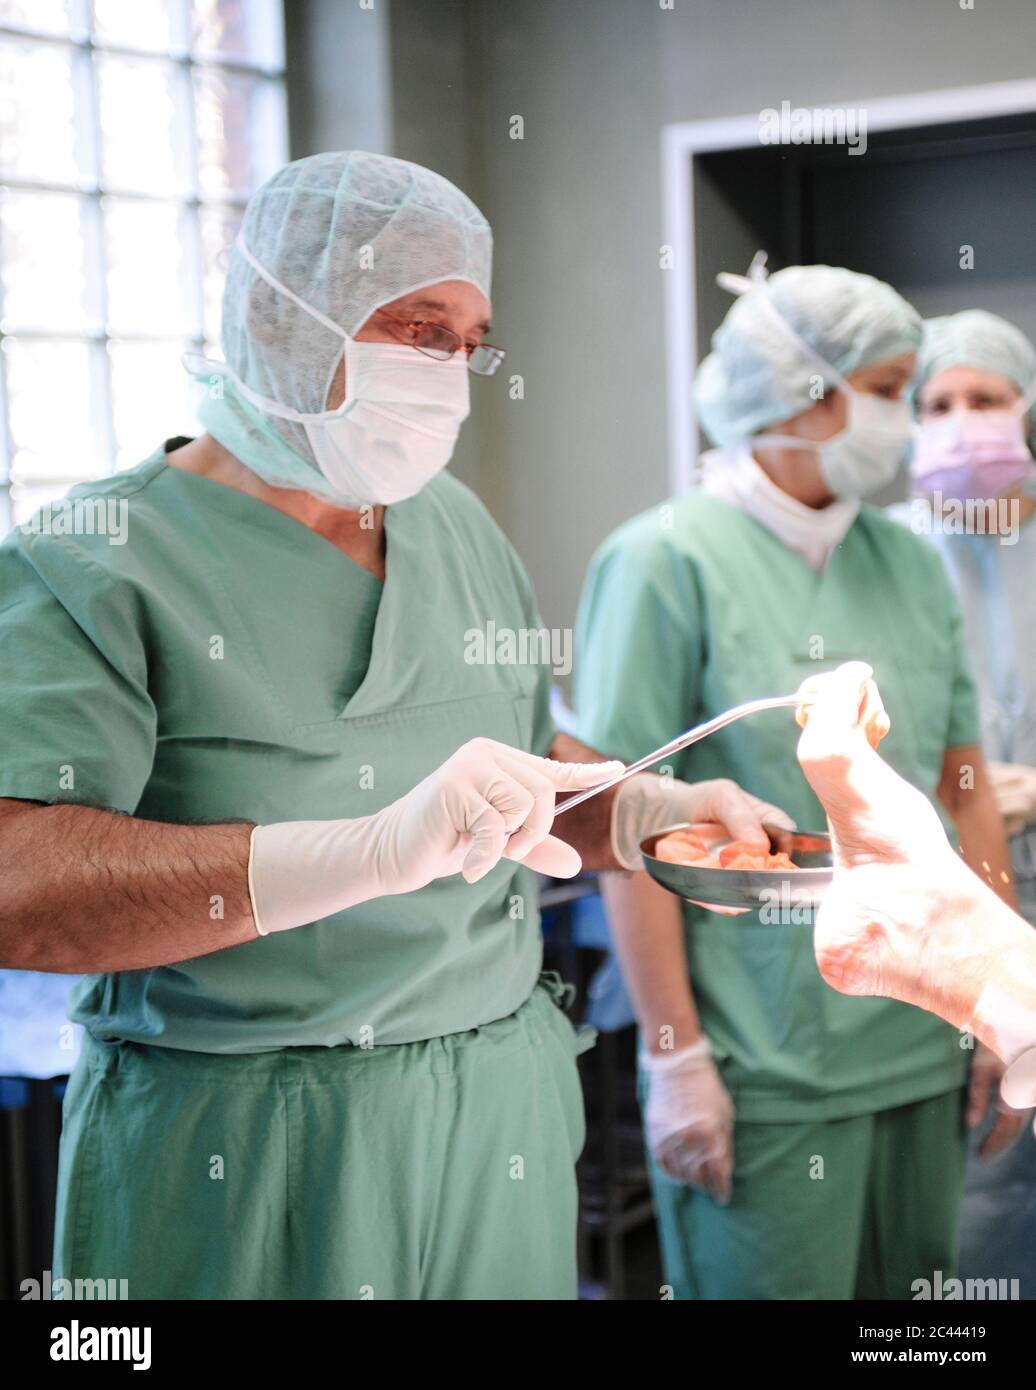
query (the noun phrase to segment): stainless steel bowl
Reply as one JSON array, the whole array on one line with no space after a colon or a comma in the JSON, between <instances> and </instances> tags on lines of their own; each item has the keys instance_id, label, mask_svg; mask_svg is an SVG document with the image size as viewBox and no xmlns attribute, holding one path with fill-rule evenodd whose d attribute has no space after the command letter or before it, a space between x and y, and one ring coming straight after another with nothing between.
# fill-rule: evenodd
<instances>
[{"instance_id":1,"label":"stainless steel bowl","mask_svg":"<svg viewBox=\"0 0 1036 1390\"><path fill-rule=\"evenodd\" d=\"M829 834L785 829L769 825L765 827L770 837L772 853L786 852L798 869L794 872L776 870L754 871L701 868L670 863L655 857L654 850L659 839L675 830L688 828L686 822L661 829L640 843L646 870L661 886L680 897L702 906L749 911L765 906L809 907L818 904L831 880L833 871Z\"/></svg>"}]
</instances>

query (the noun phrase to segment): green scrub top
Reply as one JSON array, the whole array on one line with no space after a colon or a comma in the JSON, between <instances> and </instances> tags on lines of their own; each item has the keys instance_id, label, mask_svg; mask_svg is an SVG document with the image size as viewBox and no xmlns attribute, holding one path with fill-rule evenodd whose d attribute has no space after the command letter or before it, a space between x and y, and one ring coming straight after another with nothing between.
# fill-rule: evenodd
<instances>
[{"instance_id":1,"label":"green scrub top","mask_svg":"<svg viewBox=\"0 0 1036 1390\"><path fill-rule=\"evenodd\" d=\"M872 664L893 727L881 750L897 771L933 799L947 748L978 742L976 697L963 650L959 610L938 559L925 544L873 509L864 508L820 575L766 529L728 503L698 493L644 513L614 532L593 559L581 606L576 645L576 697L579 737L612 756L634 760L687 728L746 700L793 692L806 677L853 658ZM814 962L811 922L767 924L762 913L727 919L685 904L684 915L691 979L701 1019L742 1120L767 1121L846 1117L907 1103L951 1089L963 1081L969 1056L955 1030L914 1007L889 1000L845 997L824 984ZM725 776L789 813L803 829L824 829L826 818L796 761L797 730L791 712L781 709L738 722L672 759L673 774L692 782Z\"/></svg>"},{"instance_id":2,"label":"green scrub top","mask_svg":"<svg viewBox=\"0 0 1036 1390\"><path fill-rule=\"evenodd\" d=\"M107 514L126 518L125 544L110 544L111 535L62 534L17 528L0 547L0 643L5 653L0 695L0 796L110 808L160 822L280 821L366 816L399 798L471 738L485 736L544 755L553 740L548 671L539 665L471 663L473 630L541 627L528 578L507 541L472 492L446 473L386 514L387 559L384 585L325 539L258 500L165 463L170 441L140 467L69 495L107 500ZM290 1046L354 1043L408 1043L470 1029L512 1014L533 992L542 960L533 874L505 860L475 886L455 875L412 893L369 902L322 921L172 966L85 977L74 996L72 1016L103 1042L123 1039L203 1052L256 1052ZM213 910L207 892L198 914Z\"/></svg>"}]
</instances>

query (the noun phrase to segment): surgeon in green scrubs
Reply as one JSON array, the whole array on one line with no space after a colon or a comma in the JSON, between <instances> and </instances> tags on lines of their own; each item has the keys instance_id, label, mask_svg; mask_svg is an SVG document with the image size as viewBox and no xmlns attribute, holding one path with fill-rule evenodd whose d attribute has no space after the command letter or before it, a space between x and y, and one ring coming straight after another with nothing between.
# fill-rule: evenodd
<instances>
[{"instance_id":1,"label":"surgeon in green scrubs","mask_svg":"<svg viewBox=\"0 0 1036 1390\"><path fill-rule=\"evenodd\" d=\"M637 777L565 817L566 842L550 835L556 793L596 784L616 769L553 732L545 666L476 659L480 631L540 632L532 588L516 556L475 496L444 471L469 403L469 381L492 373L504 354L487 344L491 231L476 207L447 180L408 162L355 152L318 155L285 167L252 198L227 267L221 364L195 362L205 434L169 440L137 468L78 490L13 533L0 549L0 966L84 973L71 1013L87 1029L83 1053L65 1096L54 1276L128 1281L130 1298L570 1298L576 1293L574 1167L584 1128L576 1055L587 1043L563 1016L561 984L542 974L534 870L561 876L630 862L640 838L678 809L753 836L773 810L727 784L669 789L658 776Z\"/></svg>"},{"instance_id":2,"label":"surgeon in green scrubs","mask_svg":"<svg viewBox=\"0 0 1036 1390\"><path fill-rule=\"evenodd\" d=\"M844 269L809 266L723 280L738 293L695 382L701 424L720 447L703 458L703 483L691 494L650 509L618 529L597 552L586 584L577 638L576 695L580 738L616 757L634 759L669 735L746 700L794 691L809 675L854 658L871 664L892 722L882 753L896 770L933 800L957 832L965 859L1010 899L1006 848L978 745L976 698L964 653L959 610L931 550L860 499L892 480L910 433L906 389L922 333L918 316L888 285ZM908 1004L835 994L816 972L808 914L778 901L736 918L684 905L638 873L605 886L612 928L641 1026L644 1112L667 1283L682 1298L907 1298L912 1278L953 1270L964 1153L964 1106L973 1041ZM672 760L680 778L730 777L764 799L779 800L803 829L824 829L824 812L798 769L791 715L782 710L737 723Z\"/></svg>"}]
</instances>

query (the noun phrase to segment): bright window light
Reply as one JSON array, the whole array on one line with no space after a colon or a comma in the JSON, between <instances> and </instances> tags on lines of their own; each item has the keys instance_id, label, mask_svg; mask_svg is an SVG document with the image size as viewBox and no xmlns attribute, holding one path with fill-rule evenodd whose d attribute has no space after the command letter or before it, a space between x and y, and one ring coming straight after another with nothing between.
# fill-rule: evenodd
<instances>
[{"instance_id":1,"label":"bright window light","mask_svg":"<svg viewBox=\"0 0 1036 1390\"><path fill-rule=\"evenodd\" d=\"M188 379L179 359L186 350L211 352L219 337L219 308L225 258L250 193L287 159L282 0L0 0L0 535L77 483L137 465L168 435L197 433Z\"/></svg>"}]
</instances>

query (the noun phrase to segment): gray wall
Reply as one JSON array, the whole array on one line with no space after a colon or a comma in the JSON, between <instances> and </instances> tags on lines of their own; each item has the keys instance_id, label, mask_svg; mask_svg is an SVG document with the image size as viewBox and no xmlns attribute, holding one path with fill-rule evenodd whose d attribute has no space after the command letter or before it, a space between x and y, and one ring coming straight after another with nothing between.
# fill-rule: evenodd
<instances>
[{"instance_id":1,"label":"gray wall","mask_svg":"<svg viewBox=\"0 0 1036 1390\"><path fill-rule=\"evenodd\" d=\"M1032 76L1036 46L1036 6L1032 0L977 0L974 12L945 0L675 0L672 11L647 0L392 0L387 12L391 72L392 152L436 167L469 190L495 225L494 335L509 351L507 368L525 378L525 400L511 401L504 381L477 383L480 404L457 469L481 493L515 543L532 573L548 625L572 623L585 564L594 546L620 520L662 498L667 490L659 171L659 131L665 122L750 113L783 101L807 106ZM338 108L343 84L325 83L307 118L325 139L344 144L363 123ZM334 5L288 0L295 27L339 23L353 0ZM509 139L509 117L524 117L525 140ZM298 121L292 131L300 154L310 136ZM337 55L351 85L352 62L344 50Z\"/></svg>"},{"instance_id":2,"label":"gray wall","mask_svg":"<svg viewBox=\"0 0 1036 1390\"><path fill-rule=\"evenodd\" d=\"M392 153L392 124L388 14L387 5L377 2L372 10L362 10L356 0L284 0L290 146L293 159L332 149L357 148L383 153Z\"/></svg>"}]
</instances>

